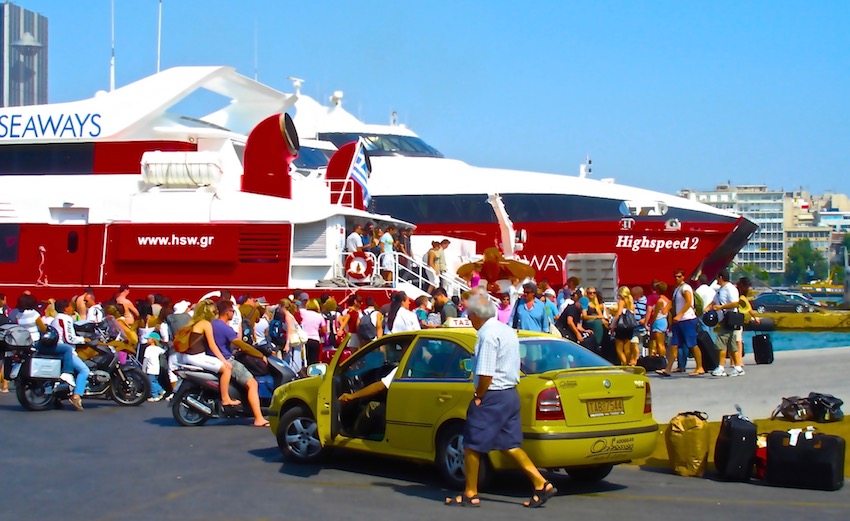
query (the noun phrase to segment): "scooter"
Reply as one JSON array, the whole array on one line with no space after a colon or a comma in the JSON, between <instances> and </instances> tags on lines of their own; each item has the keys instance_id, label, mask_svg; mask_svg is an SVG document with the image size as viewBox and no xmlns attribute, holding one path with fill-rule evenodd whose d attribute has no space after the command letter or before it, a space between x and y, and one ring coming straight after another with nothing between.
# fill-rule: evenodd
<instances>
[{"instance_id":1,"label":"scooter","mask_svg":"<svg viewBox=\"0 0 850 521\"><path fill-rule=\"evenodd\" d=\"M224 406L221 401L220 382L220 375L191 365L179 364L175 372L181 380L172 399L172 412L176 421L183 426L202 426L211 418L226 418L253 417L247 398L247 389L231 378L228 392L232 398L240 400L242 404L235 406ZM285 361L273 356L267 356L268 366L268 374L262 374L254 364L244 364L257 380L261 406L267 407L271 403L271 399L276 388L295 379L297 376Z\"/></svg>"}]
</instances>

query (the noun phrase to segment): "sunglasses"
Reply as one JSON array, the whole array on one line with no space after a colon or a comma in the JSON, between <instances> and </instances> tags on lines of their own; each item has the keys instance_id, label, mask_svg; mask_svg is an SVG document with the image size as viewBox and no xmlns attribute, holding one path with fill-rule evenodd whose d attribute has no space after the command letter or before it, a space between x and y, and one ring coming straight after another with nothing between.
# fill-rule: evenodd
<instances>
[{"instance_id":1,"label":"sunglasses","mask_svg":"<svg viewBox=\"0 0 850 521\"><path fill-rule=\"evenodd\" d=\"M594 291L589 291L591 292L587 292L587 295L594 295L597 293Z\"/></svg>"},{"instance_id":2,"label":"sunglasses","mask_svg":"<svg viewBox=\"0 0 850 521\"><path fill-rule=\"evenodd\" d=\"M684 276L682 275L677 274L676 276L675 274L675 278L684 278Z\"/></svg>"}]
</instances>

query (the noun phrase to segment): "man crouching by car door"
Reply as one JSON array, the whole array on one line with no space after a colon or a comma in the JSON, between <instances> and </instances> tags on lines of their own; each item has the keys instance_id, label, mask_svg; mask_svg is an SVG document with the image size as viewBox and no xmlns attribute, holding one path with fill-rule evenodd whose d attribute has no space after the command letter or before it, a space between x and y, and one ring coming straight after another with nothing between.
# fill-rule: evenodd
<instances>
[{"instance_id":1,"label":"man crouching by car door","mask_svg":"<svg viewBox=\"0 0 850 521\"><path fill-rule=\"evenodd\" d=\"M525 507L535 508L540 507L557 492L555 486L544 478L521 447L522 435L520 416L520 399L516 387L520 378L520 348L516 330L496 319L496 308L483 294L477 292L469 298L467 310L468 317L478 332L473 361L473 383L476 390L472 401L468 407L464 431L464 461L466 481L465 492L445 499L446 506L479 506L478 485L479 468L482 456L493 450L498 450L513 459L532 481L535 490L529 501L523 503Z\"/></svg>"}]
</instances>

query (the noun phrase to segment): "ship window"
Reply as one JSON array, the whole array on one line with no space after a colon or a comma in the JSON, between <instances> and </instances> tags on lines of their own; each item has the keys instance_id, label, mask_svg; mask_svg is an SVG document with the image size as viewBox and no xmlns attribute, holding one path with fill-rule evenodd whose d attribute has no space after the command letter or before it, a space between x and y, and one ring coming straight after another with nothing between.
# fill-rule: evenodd
<instances>
[{"instance_id":1,"label":"ship window","mask_svg":"<svg viewBox=\"0 0 850 521\"><path fill-rule=\"evenodd\" d=\"M437 195L377 196L373 198L376 212L392 216L412 223L433 223L437 224L460 223L497 223L492 207L487 202L487 194L460 194L458 195Z\"/></svg>"},{"instance_id":2,"label":"ship window","mask_svg":"<svg viewBox=\"0 0 850 521\"><path fill-rule=\"evenodd\" d=\"M314 170L323 167L327 167L329 160L329 154L332 154L332 151L325 150L311 147L304 147L302 146L293 162L297 168L300 168Z\"/></svg>"},{"instance_id":3,"label":"ship window","mask_svg":"<svg viewBox=\"0 0 850 521\"><path fill-rule=\"evenodd\" d=\"M620 211L623 216L661 216L666 214L668 210L668 207L666 203L659 201L623 201L620 206Z\"/></svg>"},{"instance_id":4,"label":"ship window","mask_svg":"<svg viewBox=\"0 0 850 521\"><path fill-rule=\"evenodd\" d=\"M16 263L18 260L18 249L20 234L20 224L0 224L0 263Z\"/></svg>"},{"instance_id":5,"label":"ship window","mask_svg":"<svg viewBox=\"0 0 850 521\"><path fill-rule=\"evenodd\" d=\"M423 157L432 157L443 158L443 154L426 143L422 139L412 136L381 134L331 133L320 133L317 137L321 140L330 141L339 148L348 143L356 141L362 137L365 143L366 148L372 156L394 156Z\"/></svg>"},{"instance_id":6,"label":"ship window","mask_svg":"<svg viewBox=\"0 0 850 521\"><path fill-rule=\"evenodd\" d=\"M50 144L28 144L24 145L4 144L0 149L0 174L19 175L92 174L94 165L94 143L52 143Z\"/></svg>"},{"instance_id":7,"label":"ship window","mask_svg":"<svg viewBox=\"0 0 850 521\"><path fill-rule=\"evenodd\" d=\"M74 231L68 232L67 243L67 252L72 254L78 252L79 240L78 232Z\"/></svg>"}]
</instances>

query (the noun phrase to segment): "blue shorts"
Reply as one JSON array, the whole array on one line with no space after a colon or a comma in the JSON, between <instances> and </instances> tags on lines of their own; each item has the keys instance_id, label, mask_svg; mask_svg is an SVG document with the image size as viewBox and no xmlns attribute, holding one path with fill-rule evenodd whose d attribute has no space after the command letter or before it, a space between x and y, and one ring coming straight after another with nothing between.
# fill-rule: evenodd
<instances>
[{"instance_id":1,"label":"blue shorts","mask_svg":"<svg viewBox=\"0 0 850 521\"><path fill-rule=\"evenodd\" d=\"M656 332L666 333L668 327L667 318L665 317L663 318L657 318L652 324L651 332L655 333Z\"/></svg>"},{"instance_id":2,"label":"blue shorts","mask_svg":"<svg viewBox=\"0 0 850 521\"><path fill-rule=\"evenodd\" d=\"M697 318L676 322L674 321L672 329L672 335L671 346L691 348L697 345Z\"/></svg>"},{"instance_id":3,"label":"blue shorts","mask_svg":"<svg viewBox=\"0 0 850 521\"><path fill-rule=\"evenodd\" d=\"M484 395L479 406L475 406L475 400L471 401L467 411L467 417L464 429L464 447L483 453L493 450L508 450L520 447L522 443L522 432L520 418L520 400L516 388L498 391L487 391Z\"/></svg>"}]
</instances>

